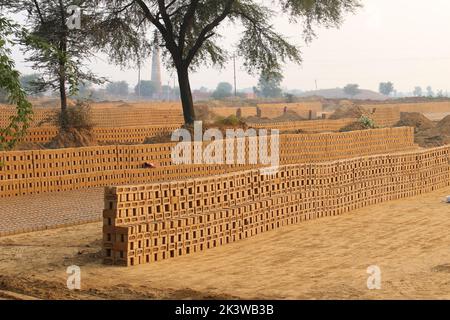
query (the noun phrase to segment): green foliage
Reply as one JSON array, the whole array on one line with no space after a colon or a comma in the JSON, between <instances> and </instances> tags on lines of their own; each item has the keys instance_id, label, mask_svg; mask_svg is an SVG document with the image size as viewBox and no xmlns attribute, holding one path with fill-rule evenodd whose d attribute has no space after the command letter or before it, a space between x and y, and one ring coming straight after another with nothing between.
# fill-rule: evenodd
<instances>
[{"instance_id":1,"label":"green foliage","mask_svg":"<svg viewBox=\"0 0 450 320\"><path fill-rule=\"evenodd\" d=\"M136 85L135 88L135 94L138 95L140 94L140 96L150 98L157 92L157 85L155 82L151 81L143 80L145 81L141 81L140 84Z\"/></svg>"},{"instance_id":2,"label":"green foliage","mask_svg":"<svg viewBox=\"0 0 450 320\"><path fill-rule=\"evenodd\" d=\"M226 98L232 96L232 92L233 88L231 84L226 82L222 82L218 84L216 89L213 93L212 96L213 98L218 100Z\"/></svg>"},{"instance_id":3,"label":"green foliage","mask_svg":"<svg viewBox=\"0 0 450 320\"><path fill-rule=\"evenodd\" d=\"M379 85L379 92L387 96L391 95L394 91L394 84L391 82L381 82Z\"/></svg>"},{"instance_id":4,"label":"green foliage","mask_svg":"<svg viewBox=\"0 0 450 320\"><path fill-rule=\"evenodd\" d=\"M372 119L367 116L364 116L364 115L360 117L359 121L362 126L366 129L372 129L376 128L376 124L375 123Z\"/></svg>"},{"instance_id":5,"label":"green foliage","mask_svg":"<svg viewBox=\"0 0 450 320\"><path fill-rule=\"evenodd\" d=\"M357 84L349 84L345 86L344 89L345 94L346 94L352 97L356 96L360 91L359 89L359 85Z\"/></svg>"},{"instance_id":6,"label":"green foliage","mask_svg":"<svg viewBox=\"0 0 450 320\"><path fill-rule=\"evenodd\" d=\"M26 14L29 33L21 39L21 44L25 47L24 51L27 55L26 62L31 62L33 68L40 71L40 77L33 82L33 91L40 92L50 90L59 92L61 99L61 109L67 109L67 96L77 96L80 84L86 82L98 84L104 82L104 78L98 78L84 67L84 63L92 56L95 39L95 24L97 16L95 12L86 8L94 9L97 2L96 0L60 0L56 1L40 0L18 0L12 1L0 0L0 5L7 13ZM71 4L84 8L81 22L82 28L69 30L66 22L69 17L68 8Z\"/></svg>"},{"instance_id":7,"label":"green foliage","mask_svg":"<svg viewBox=\"0 0 450 320\"><path fill-rule=\"evenodd\" d=\"M120 81L116 82L111 82L107 84L106 89L107 92L112 95L123 96L127 96L129 92L129 86L127 82L125 81Z\"/></svg>"},{"instance_id":8,"label":"green foliage","mask_svg":"<svg viewBox=\"0 0 450 320\"><path fill-rule=\"evenodd\" d=\"M14 61L9 58L10 52L6 45L13 43L11 39L12 36L20 36L21 30L9 20L0 16L0 88L5 94L9 103L16 105L16 114L12 116L10 124L4 128L0 128L0 150L10 150L22 139L26 132L32 119L32 105L27 100L25 91L21 87L19 71L15 70Z\"/></svg>"},{"instance_id":9,"label":"green foliage","mask_svg":"<svg viewBox=\"0 0 450 320\"><path fill-rule=\"evenodd\" d=\"M281 97L282 91L280 86L283 79L283 75L279 72L270 72L264 71L260 76L257 88L256 87L256 92L259 97L270 98Z\"/></svg>"},{"instance_id":10,"label":"green foliage","mask_svg":"<svg viewBox=\"0 0 450 320\"><path fill-rule=\"evenodd\" d=\"M276 15L272 8L281 9L283 16L293 22L303 22L303 38L308 42L315 38L314 26L332 27L339 26L347 12L352 12L360 6L359 0L277 0L271 1L243 0L183 0L173 1L151 0L120 0L110 1L104 0L98 2L110 9L103 17L104 40L97 43L104 51L110 54L111 60L122 65L128 65L132 60L141 63L145 47L156 45L163 47L162 54L167 65L176 69L179 81L185 121L192 122L195 117L189 81L189 71L204 65L223 67L232 55L223 38L229 30L222 25L234 25L242 29L241 36L233 50L243 61L244 68L251 74L260 74L264 72L280 72L283 64L288 61L301 63L301 53L298 45L290 42L283 34L274 28L273 19ZM146 43L145 34L156 29L160 36L155 38L151 43ZM118 30L113 33L107 30Z\"/></svg>"},{"instance_id":11,"label":"green foliage","mask_svg":"<svg viewBox=\"0 0 450 320\"><path fill-rule=\"evenodd\" d=\"M244 124L244 122L235 115L231 115L227 117L218 117L215 122L214 124L220 126L229 126L233 127L240 126Z\"/></svg>"},{"instance_id":12,"label":"green foliage","mask_svg":"<svg viewBox=\"0 0 450 320\"><path fill-rule=\"evenodd\" d=\"M32 74L30 74L21 76L20 79L21 85L28 95L38 94L37 89L37 83L40 79L40 75L36 73Z\"/></svg>"}]
</instances>

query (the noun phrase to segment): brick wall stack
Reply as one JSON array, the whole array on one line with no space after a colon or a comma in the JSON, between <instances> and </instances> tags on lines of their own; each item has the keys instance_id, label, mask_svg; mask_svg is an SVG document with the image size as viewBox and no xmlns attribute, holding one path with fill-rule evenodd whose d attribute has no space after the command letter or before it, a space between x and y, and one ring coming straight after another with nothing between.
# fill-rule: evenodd
<instances>
[{"instance_id":1,"label":"brick wall stack","mask_svg":"<svg viewBox=\"0 0 450 320\"><path fill-rule=\"evenodd\" d=\"M49 150L39 150L4 152L0 152L0 188L0 198L21 195L48 192L63 191L117 184L140 183L163 180L172 180L178 177L194 177L217 174L231 170L243 170L244 166L209 165L189 166L173 165L171 157L171 151L175 143L140 145L119 145ZM315 162L346 158L352 156L366 155L410 150L416 148L413 139L413 132L412 128L405 127L340 133L282 135L280 139L280 160L281 164ZM145 162L152 162L158 167L154 169L146 169L142 167ZM247 143L247 156L249 147Z\"/></svg>"},{"instance_id":2,"label":"brick wall stack","mask_svg":"<svg viewBox=\"0 0 450 320\"><path fill-rule=\"evenodd\" d=\"M377 104L368 104L363 106L366 108L371 108L369 109L378 108L394 108L392 107L399 108L399 112L408 112L431 113L446 113L450 112L450 101L443 101L439 102L428 102L406 103L399 103L391 104L387 103Z\"/></svg>"},{"instance_id":3,"label":"brick wall stack","mask_svg":"<svg viewBox=\"0 0 450 320\"><path fill-rule=\"evenodd\" d=\"M400 108L397 106L392 106L388 108L386 107L380 107L366 108L371 114L370 116L377 126L382 127L391 127L393 126L400 121Z\"/></svg>"},{"instance_id":4,"label":"brick wall stack","mask_svg":"<svg viewBox=\"0 0 450 320\"><path fill-rule=\"evenodd\" d=\"M124 106L111 105L107 104L94 104L91 109L92 121L96 127L104 127L111 128L137 126L160 125L181 125L183 122L183 116L181 106L149 103L150 104L132 104ZM33 121L30 127L36 127L51 117L58 109L49 107L34 107ZM15 115L16 109L12 106L0 106L0 128L7 125L11 116ZM49 123L44 123L43 126L49 126Z\"/></svg>"},{"instance_id":5,"label":"brick wall stack","mask_svg":"<svg viewBox=\"0 0 450 320\"><path fill-rule=\"evenodd\" d=\"M282 116L284 113L285 106L288 111L294 111L300 116L308 120L311 111L314 118L315 118L317 114L322 111L322 103L319 101L309 101L311 102L291 103L287 103L265 104L259 104L258 106L261 110L261 117L268 118L274 118Z\"/></svg>"},{"instance_id":6,"label":"brick wall stack","mask_svg":"<svg viewBox=\"0 0 450 320\"><path fill-rule=\"evenodd\" d=\"M118 127L114 128L104 127L97 127L93 128L93 132L97 140L100 144L123 143L136 143L134 144L143 143L146 138L172 132L180 127L180 125L152 125L133 127ZM37 128L30 128L27 132L27 134L23 140L23 142L41 143L47 143L58 134L58 129L54 127L39 127Z\"/></svg>"},{"instance_id":7,"label":"brick wall stack","mask_svg":"<svg viewBox=\"0 0 450 320\"><path fill-rule=\"evenodd\" d=\"M256 128L260 128L277 129L281 131L290 131L301 130L301 131L314 133L315 132L337 132L342 128L356 121L356 119L352 118L347 119L329 120L316 120L296 121L282 122L260 123L250 123L249 126Z\"/></svg>"},{"instance_id":8,"label":"brick wall stack","mask_svg":"<svg viewBox=\"0 0 450 320\"><path fill-rule=\"evenodd\" d=\"M105 201L103 235L105 263L128 266L155 262L194 253L243 239L284 226L322 217L339 215L352 210L383 202L417 195L450 186L450 146L394 155L379 155L322 163L289 165L281 167L275 177L263 176L259 170L232 173L214 177L163 183L105 188Z\"/></svg>"}]
</instances>

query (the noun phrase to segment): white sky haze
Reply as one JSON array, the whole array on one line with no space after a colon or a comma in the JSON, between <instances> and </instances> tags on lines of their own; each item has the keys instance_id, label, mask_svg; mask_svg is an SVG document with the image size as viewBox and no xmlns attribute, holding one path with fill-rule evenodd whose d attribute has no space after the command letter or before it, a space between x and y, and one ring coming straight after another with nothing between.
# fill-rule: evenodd
<instances>
[{"instance_id":1,"label":"white sky haze","mask_svg":"<svg viewBox=\"0 0 450 320\"><path fill-rule=\"evenodd\" d=\"M302 47L303 65L290 64L285 65L283 87L290 89L313 90L317 79L319 89L341 87L348 83L357 83L363 88L377 90L380 81L392 81L398 91L409 92L417 85L424 87L431 85L435 91L441 89L450 91L450 0L362 0L364 7L353 15L348 15L340 29L317 29L317 37L308 47L302 42L301 27L297 25L290 25L285 19L277 18L274 23L278 30L289 37ZM204 86L212 89L221 81L233 82L233 69L231 61L225 69L203 68L191 76L192 88ZM125 80L133 86L137 83L137 70L123 70L107 63L107 58L101 55L89 64L93 71L99 75L108 77L112 81ZM256 85L257 79L248 75L241 67L241 62L238 58L238 88L244 88ZM19 69L22 73L29 73L33 71L24 63L22 54L16 49L13 54ZM227 29L225 43L232 44L238 38L238 30ZM173 85L175 77L163 69L163 83ZM150 59L142 71L143 79L149 79L151 74L150 69Z\"/></svg>"}]
</instances>

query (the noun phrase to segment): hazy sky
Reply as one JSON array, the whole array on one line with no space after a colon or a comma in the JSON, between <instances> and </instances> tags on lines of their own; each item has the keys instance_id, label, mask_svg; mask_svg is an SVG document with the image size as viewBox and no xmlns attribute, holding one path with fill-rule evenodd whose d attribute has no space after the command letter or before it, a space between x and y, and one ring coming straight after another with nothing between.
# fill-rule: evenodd
<instances>
[{"instance_id":1,"label":"hazy sky","mask_svg":"<svg viewBox=\"0 0 450 320\"><path fill-rule=\"evenodd\" d=\"M398 91L412 91L416 85L424 87L431 85L435 91L441 89L450 91L450 0L363 0L364 7L354 15L348 15L340 29L317 29L318 37L308 47L302 42L301 27L297 25L290 25L286 19L276 18L273 23L278 29L302 47L303 65L287 64L284 69L285 78L282 86L291 89L313 90L317 79L319 89L341 87L348 83L358 83L363 88L377 90L380 81L393 81ZM233 82L233 73L232 62L224 69L203 68L191 76L192 88L204 87L213 88L221 81ZM100 56L90 63L93 71L112 80L125 80L134 86L137 81L137 70L122 70L107 63L107 57ZM253 87L258 80L247 75L238 58L237 62L238 78L238 88ZM22 62L23 57L16 49L14 53L19 70L26 74L32 71ZM224 42L230 45L238 38L238 30L227 29L227 37ZM163 82L173 84L175 77L163 69ZM150 79L150 59L142 72L142 79Z\"/></svg>"}]
</instances>

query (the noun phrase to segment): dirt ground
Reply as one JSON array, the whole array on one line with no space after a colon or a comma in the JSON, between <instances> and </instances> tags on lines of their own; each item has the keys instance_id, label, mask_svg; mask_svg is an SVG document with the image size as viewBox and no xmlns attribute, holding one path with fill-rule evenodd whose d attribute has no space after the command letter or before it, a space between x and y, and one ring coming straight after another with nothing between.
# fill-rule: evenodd
<instances>
[{"instance_id":1,"label":"dirt ground","mask_svg":"<svg viewBox=\"0 0 450 320\"><path fill-rule=\"evenodd\" d=\"M101 224L97 223L0 238L0 298L2 290L38 298L51 299L222 299L234 298L321 299L450 299L450 205L444 202L444 197L450 194L450 187L433 193L410 199L400 200L366 208L341 216L311 221L259 235L253 238L200 253L161 262L129 268L101 265ZM81 291L69 291L66 287L66 268L71 265L81 266ZM367 290L367 268L374 264L381 268L381 290Z\"/></svg>"}]
</instances>

